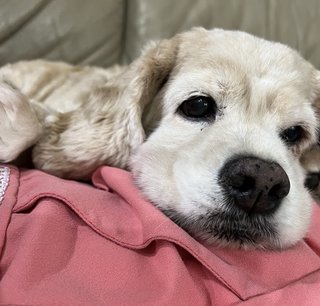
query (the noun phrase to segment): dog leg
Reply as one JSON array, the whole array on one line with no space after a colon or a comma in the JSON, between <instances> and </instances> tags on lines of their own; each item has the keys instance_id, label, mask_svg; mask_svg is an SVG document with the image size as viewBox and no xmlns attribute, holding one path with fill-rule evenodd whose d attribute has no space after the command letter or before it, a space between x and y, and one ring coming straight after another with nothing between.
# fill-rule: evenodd
<instances>
[{"instance_id":1,"label":"dog leg","mask_svg":"<svg viewBox=\"0 0 320 306\"><path fill-rule=\"evenodd\" d=\"M0 162L10 162L14 160L24 151L35 143L42 133L43 128L39 120L35 111L28 100L23 94L6 83L0 83Z\"/></svg>"}]
</instances>

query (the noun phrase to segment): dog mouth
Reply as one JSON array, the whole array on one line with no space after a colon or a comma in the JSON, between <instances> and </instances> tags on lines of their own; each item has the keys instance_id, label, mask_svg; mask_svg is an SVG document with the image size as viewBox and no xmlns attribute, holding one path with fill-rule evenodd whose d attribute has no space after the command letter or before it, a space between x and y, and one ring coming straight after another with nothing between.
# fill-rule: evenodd
<instances>
[{"instance_id":1,"label":"dog mouth","mask_svg":"<svg viewBox=\"0 0 320 306\"><path fill-rule=\"evenodd\" d=\"M278 240L278 234L276 229L270 220L270 216L266 217L261 215L250 215L239 210L231 209L227 209L223 211L209 211L205 214L188 216L181 213L173 209L166 209L162 212L166 215L178 225L195 238L208 245L229 246L240 248L252 248L273 249L277 249L279 245Z\"/></svg>"}]
</instances>

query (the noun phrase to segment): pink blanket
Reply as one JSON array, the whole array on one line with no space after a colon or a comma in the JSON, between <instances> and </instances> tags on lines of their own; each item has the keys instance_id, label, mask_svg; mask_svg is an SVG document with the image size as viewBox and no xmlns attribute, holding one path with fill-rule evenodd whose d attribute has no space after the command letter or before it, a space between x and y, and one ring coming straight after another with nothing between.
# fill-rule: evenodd
<instances>
[{"instance_id":1,"label":"pink blanket","mask_svg":"<svg viewBox=\"0 0 320 306\"><path fill-rule=\"evenodd\" d=\"M283 252L248 251L207 248L196 241L153 206L142 198L133 184L129 173L118 169L106 167L101 168L92 176L95 187L80 183L60 179L35 170L20 171L13 167L0 166L0 250L1 254L0 269L0 304L57 305L237 305L320 305L320 209L314 205L314 221L307 238L295 247Z\"/></svg>"}]
</instances>

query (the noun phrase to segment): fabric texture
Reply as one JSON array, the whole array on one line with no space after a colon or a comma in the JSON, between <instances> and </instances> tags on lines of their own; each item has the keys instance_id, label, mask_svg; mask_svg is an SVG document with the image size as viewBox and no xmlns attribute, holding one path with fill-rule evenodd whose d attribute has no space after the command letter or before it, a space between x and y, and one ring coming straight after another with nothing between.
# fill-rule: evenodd
<instances>
[{"instance_id":1,"label":"fabric texture","mask_svg":"<svg viewBox=\"0 0 320 306\"><path fill-rule=\"evenodd\" d=\"M0 0L0 65L21 60L41 58L66 61L75 64L87 64L107 67L117 63L127 63L132 61L140 52L145 43L151 39L168 38L179 32L184 31L196 26L202 26L206 28L221 28L246 31L264 38L281 42L295 48L318 68L320 68L320 41L318 37L318 30L320 26L320 1L316 0L262 0L258 1L252 0L185 0L181 1L161 0L79 0Z\"/></svg>"},{"instance_id":2,"label":"fabric texture","mask_svg":"<svg viewBox=\"0 0 320 306\"><path fill-rule=\"evenodd\" d=\"M314 221L307 238L292 249L281 252L247 251L211 248L205 246L196 241L148 202L143 199L134 185L128 172L114 168L102 167L95 172L92 179L94 186L82 183L60 179L36 170L19 170L14 167L0 166L0 172L9 174L0 176L3 197L0 206L0 247L1 257L0 304L57 305L238 305L319 305L320 295L320 247L319 226L320 208L314 205Z\"/></svg>"}]
</instances>

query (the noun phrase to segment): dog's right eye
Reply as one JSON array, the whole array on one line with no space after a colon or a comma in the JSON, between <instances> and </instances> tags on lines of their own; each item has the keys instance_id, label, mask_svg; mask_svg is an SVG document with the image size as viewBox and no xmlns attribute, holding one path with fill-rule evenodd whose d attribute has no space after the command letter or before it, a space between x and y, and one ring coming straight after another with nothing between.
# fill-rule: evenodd
<instances>
[{"instance_id":1,"label":"dog's right eye","mask_svg":"<svg viewBox=\"0 0 320 306\"><path fill-rule=\"evenodd\" d=\"M300 141L304 136L305 134L304 130L301 126L297 125L298 126L293 126L286 129L280 134L280 137L289 145L294 145Z\"/></svg>"},{"instance_id":2,"label":"dog's right eye","mask_svg":"<svg viewBox=\"0 0 320 306\"><path fill-rule=\"evenodd\" d=\"M182 114L189 119L198 120L211 120L215 119L217 108L217 106L213 98L212 98L208 96L195 96L197 97L192 97L187 100L184 101L180 106L178 110L179 113Z\"/></svg>"}]
</instances>

